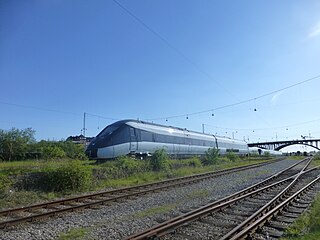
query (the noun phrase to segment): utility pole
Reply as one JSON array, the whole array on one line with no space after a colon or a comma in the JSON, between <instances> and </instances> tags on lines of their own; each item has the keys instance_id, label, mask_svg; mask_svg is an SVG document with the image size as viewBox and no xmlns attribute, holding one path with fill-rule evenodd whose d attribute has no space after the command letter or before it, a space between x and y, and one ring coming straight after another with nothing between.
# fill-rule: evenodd
<instances>
[{"instance_id":1,"label":"utility pole","mask_svg":"<svg viewBox=\"0 0 320 240\"><path fill-rule=\"evenodd\" d=\"M203 135L205 133L204 126L206 124L202 124L202 129Z\"/></svg>"},{"instance_id":2,"label":"utility pole","mask_svg":"<svg viewBox=\"0 0 320 240\"><path fill-rule=\"evenodd\" d=\"M86 134L85 132L86 130L86 114L84 111L83 122L83 131L84 141L86 137L85 138Z\"/></svg>"}]
</instances>

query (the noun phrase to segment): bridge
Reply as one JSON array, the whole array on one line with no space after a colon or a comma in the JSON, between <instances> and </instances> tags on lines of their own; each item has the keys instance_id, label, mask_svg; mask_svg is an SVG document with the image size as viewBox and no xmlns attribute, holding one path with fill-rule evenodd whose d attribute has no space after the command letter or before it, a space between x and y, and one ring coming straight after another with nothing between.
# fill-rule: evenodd
<instances>
[{"instance_id":1,"label":"bridge","mask_svg":"<svg viewBox=\"0 0 320 240\"><path fill-rule=\"evenodd\" d=\"M291 140L281 141L267 142L249 143L248 146L251 147L259 147L265 149L271 150L275 150L277 151L285 147L292 145L299 144L312 147L318 150L320 150L320 139L303 139L301 140Z\"/></svg>"}]
</instances>

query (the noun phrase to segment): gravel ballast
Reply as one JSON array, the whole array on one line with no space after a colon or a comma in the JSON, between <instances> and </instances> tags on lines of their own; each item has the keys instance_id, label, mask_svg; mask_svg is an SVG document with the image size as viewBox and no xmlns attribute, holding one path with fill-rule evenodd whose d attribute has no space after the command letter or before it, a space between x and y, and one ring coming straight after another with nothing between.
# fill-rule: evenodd
<instances>
[{"instance_id":1,"label":"gravel ballast","mask_svg":"<svg viewBox=\"0 0 320 240\"><path fill-rule=\"evenodd\" d=\"M125 237L143 230L170 218L181 215L186 212L241 190L264 179L277 172L295 163L297 161L287 160L278 162L259 167L221 176L208 180L189 185L155 193L150 194L121 202L113 203L109 206L105 206L95 209L90 209L79 212L70 213L62 217L58 217L47 219L46 222L27 223L4 230L0 230L0 239L7 240L12 239L16 240L29 239L56 239L62 234L72 230L81 229L84 234L83 239L124 239Z\"/></svg>"}]
</instances>

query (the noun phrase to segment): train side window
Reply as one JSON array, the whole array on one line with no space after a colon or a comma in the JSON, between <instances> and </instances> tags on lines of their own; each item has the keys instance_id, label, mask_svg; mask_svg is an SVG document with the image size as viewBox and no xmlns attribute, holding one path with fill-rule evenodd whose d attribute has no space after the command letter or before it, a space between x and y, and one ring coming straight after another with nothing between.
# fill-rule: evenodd
<instances>
[{"instance_id":1,"label":"train side window","mask_svg":"<svg viewBox=\"0 0 320 240\"><path fill-rule=\"evenodd\" d=\"M130 128L130 141L137 141L136 137L135 130L134 128Z\"/></svg>"},{"instance_id":2,"label":"train side window","mask_svg":"<svg viewBox=\"0 0 320 240\"><path fill-rule=\"evenodd\" d=\"M152 133L150 132L145 131L141 131L141 140L144 141L149 142L153 142L154 137Z\"/></svg>"}]
</instances>

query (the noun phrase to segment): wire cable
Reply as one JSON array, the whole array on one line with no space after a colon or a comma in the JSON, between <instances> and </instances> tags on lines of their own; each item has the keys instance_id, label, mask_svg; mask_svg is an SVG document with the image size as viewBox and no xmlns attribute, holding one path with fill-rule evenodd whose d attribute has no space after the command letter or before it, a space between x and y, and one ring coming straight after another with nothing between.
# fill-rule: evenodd
<instances>
[{"instance_id":1,"label":"wire cable","mask_svg":"<svg viewBox=\"0 0 320 240\"><path fill-rule=\"evenodd\" d=\"M316 79L320 78L320 74L316 76L312 77L294 84L281 88L277 90L272 91L249 99L218 107L201 111L177 115L170 116L164 117L153 118L147 119L147 121L151 121L160 120L170 119L184 117L188 116L197 115L205 113L212 112L223 109L227 108L232 107L246 103L269 96L274 94L297 86L311 81Z\"/></svg>"},{"instance_id":2,"label":"wire cable","mask_svg":"<svg viewBox=\"0 0 320 240\"><path fill-rule=\"evenodd\" d=\"M232 97L237 98L234 94L233 94L219 82L214 78L206 71L196 63L193 61L185 54L166 39L160 34L148 25L143 21L136 15L117 0L113 0L113 2L134 19L146 29L159 39L166 45L175 52L187 62L191 65L199 72L208 78L213 81L221 88Z\"/></svg>"}]
</instances>

